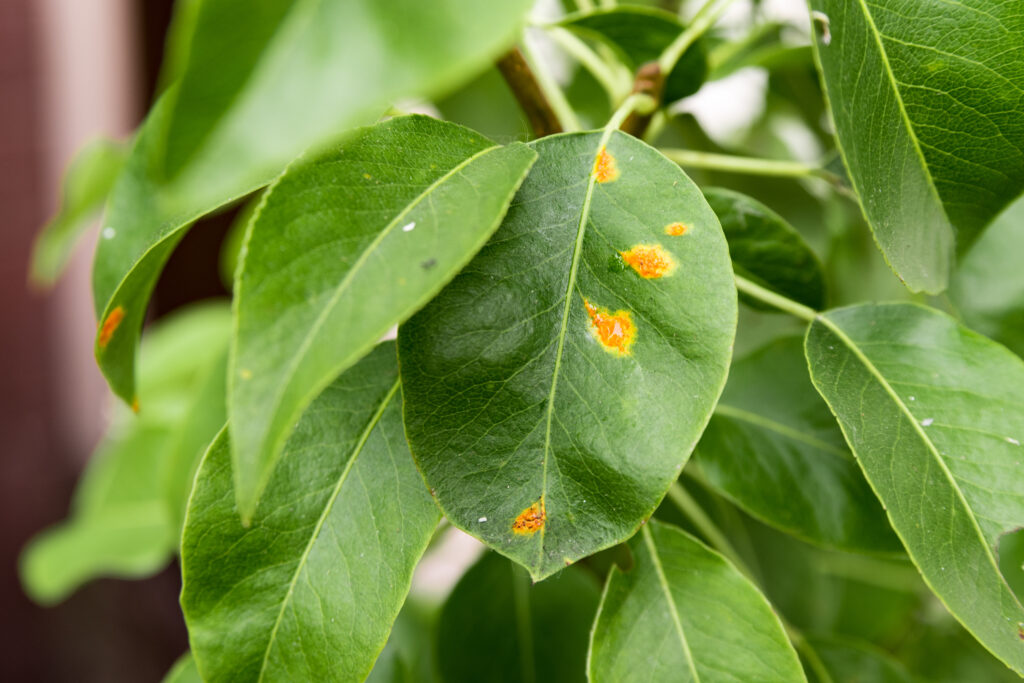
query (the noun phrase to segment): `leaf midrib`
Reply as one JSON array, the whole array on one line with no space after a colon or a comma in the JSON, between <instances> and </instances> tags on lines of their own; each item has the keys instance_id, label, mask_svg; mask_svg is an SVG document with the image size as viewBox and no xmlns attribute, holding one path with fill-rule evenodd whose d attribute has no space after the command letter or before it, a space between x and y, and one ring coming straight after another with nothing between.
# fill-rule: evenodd
<instances>
[{"instance_id":1,"label":"leaf midrib","mask_svg":"<svg viewBox=\"0 0 1024 683\"><path fill-rule=\"evenodd\" d=\"M684 652L695 683L700 683L700 677L696 669L692 653L689 647L677 608L674 601L661 563L659 554L651 533L649 525L645 525L642 530L643 540L651 556L660 587L663 592L670 611L671 617Z\"/></svg>"},{"instance_id":2,"label":"leaf midrib","mask_svg":"<svg viewBox=\"0 0 1024 683\"><path fill-rule=\"evenodd\" d=\"M276 641L277 633L282 622L286 607L290 602L299 577L305 567L309 555L319 536L323 526L332 509L351 470L371 434L400 387L400 380L396 380L368 422L352 450L351 454L311 534L308 542L295 568L286 593L282 599L280 608L267 642L257 683L261 683L267 668L270 653Z\"/></svg>"},{"instance_id":3,"label":"leaf midrib","mask_svg":"<svg viewBox=\"0 0 1024 683\"><path fill-rule=\"evenodd\" d=\"M896 405L910 423L914 431L925 445L950 485L976 532L986 558L998 576L1002 576L991 548L980 527L976 515L938 450L916 418L882 374L849 336L833 321L824 314L816 318L841 340L875 379ZM925 576L926 582L931 583Z\"/></svg>"},{"instance_id":4,"label":"leaf midrib","mask_svg":"<svg viewBox=\"0 0 1024 683\"><path fill-rule=\"evenodd\" d=\"M882 35L875 22L865 0L857 0L875 42L900 113L923 172L927 180L929 188L948 224L949 220L945 206L939 194L932 175L931 170L926 160L915 130L906 109L898 82L893 71L885 48L882 41Z\"/></svg>"},{"instance_id":5,"label":"leaf midrib","mask_svg":"<svg viewBox=\"0 0 1024 683\"><path fill-rule=\"evenodd\" d=\"M564 298L563 313L559 333L551 386L547 401L547 406L541 494L546 510L547 502L548 464L550 458L551 434L556 392L572 300L573 292L576 282L578 269L582 254L582 246L597 178L592 169L597 157L606 146L616 128L606 126L603 130L591 163L591 169L578 224L568 281ZM543 564L543 550L547 524L541 527L535 568L540 571Z\"/></svg>"},{"instance_id":6,"label":"leaf midrib","mask_svg":"<svg viewBox=\"0 0 1024 683\"><path fill-rule=\"evenodd\" d=\"M272 424L287 390L291 385L296 371L323 325L335 309L336 305L370 257L384 240L417 206L438 188L472 163L490 152L501 149L498 144L478 151L448 171L432 183L402 209L366 247L338 285L328 301L321 310L313 324L305 334L278 385L269 414L268 426ZM262 472L255 491L257 499L269 479L270 471ZM282 447L287 434L282 432L269 447L270 452L275 453ZM260 451L265 453L268 449L266 441L262 440ZM237 358L237 335L232 357L233 361ZM234 361L232 363L231 379L234 379Z\"/></svg>"}]
</instances>

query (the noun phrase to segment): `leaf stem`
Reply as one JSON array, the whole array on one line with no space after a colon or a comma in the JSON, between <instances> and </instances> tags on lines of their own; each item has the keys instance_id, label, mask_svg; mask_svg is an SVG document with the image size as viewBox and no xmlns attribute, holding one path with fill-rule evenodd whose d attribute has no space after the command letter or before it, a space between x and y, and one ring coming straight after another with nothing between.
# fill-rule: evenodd
<instances>
[{"instance_id":1,"label":"leaf stem","mask_svg":"<svg viewBox=\"0 0 1024 683\"><path fill-rule=\"evenodd\" d=\"M568 54L574 58L598 81L608 94L610 99L614 103L618 103L625 97L629 89L629 83L628 78L623 78L621 74L616 72L584 41L571 32L559 26L549 25L544 27L553 41L557 44Z\"/></svg>"},{"instance_id":2,"label":"leaf stem","mask_svg":"<svg viewBox=\"0 0 1024 683\"><path fill-rule=\"evenodd\" d=\"M630 115L635 112L646 113L653 112L657 105L656 101L648 95L644 93L631 93L623 102L619 107L612 115L605 127L605 130L612 130L620 128Z\"/></svg>"},{"instance_id":3,"label":"leaf stem","mask_svg":"<svg viewBox=\"0 0 1024 683\"><path fill-rule=\"evenodd\" d=\"M668 75L688 48L710 28L734 0L708 0L695 15L690 23L679 35L663 52L659 58L658 63L662 74Z\"/></svg>"},{"instance_id":4,"label":"leaf stem","mask_svg":"<svg viewBox=\"0 0 1024 683\"><path fill-rule=\"evenodd\" d=\"M560 87L545 67L543 61L538 58L528 39L524 39L521 44L521 50L526 62L530 68L539 87L559 120L562 130L570 132L580 131L582 127L572 107L569 103Z\"/></svg>"},{"instance_id":5,"label":"leaf stem","mask_svg":"<svg viewBox=\"0 0 1024 683\"><path fill-rule=\"evenodd\" d=\"M695 168L746 174L789 178L812 177L824 177L831 174L818 166L795 161L775 160L696 151L684 149L669 148L658 150L665 156L680 165Z\"/></svg>"},{"instance_id":6,"label":"leaf stem","mask_svg":"<svg viewBox=\"0 0 1024 683\"><path fill-rule=\"evenodd\" d=\"M819 316L818 312L811 308L769 290L739 275L734 275L736 286L739 291L783 311L809 322L816 320Z\"/></svg>"},{"instance_id":7,"label":"leaf stem","mask_svg":"<svg viewBox=\"0 0 1024 683\"><path fill-rule=\"evenodd\" d=\"M542 137L564 131L562 124L519 47L514 47L497 60L496 65L528 119L536 137Z\"/></svg>"},{"instance_id":8,"label":"leaf stem","mask_svg":"<svg viewBox=\"0 0 1024 683\"><path fill-rule=\"evenodd\" d=\"M594 10L594 6L591 0L576 0L576 5L578 9L582 12L589 12Z\"/></svg>"}]
</instances>

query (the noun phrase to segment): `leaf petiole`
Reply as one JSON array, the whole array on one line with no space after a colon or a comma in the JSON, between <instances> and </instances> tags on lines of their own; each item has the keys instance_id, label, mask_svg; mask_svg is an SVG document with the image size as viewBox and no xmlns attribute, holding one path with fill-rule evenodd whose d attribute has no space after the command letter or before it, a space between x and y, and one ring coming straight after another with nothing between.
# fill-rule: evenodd
<instances>
[{"instance_id":1,"label":"leaf petiole","mask_svg":"<svg viewBox=\"0 0 1024 683\"><path fill-rule=\"evenodd\" d=\"M708 0L695 15L689 25L679 35L663 52L657 61L662 74L669 74L686 51L699 38L714 24L734 0Z\"/></svg>"}]
</instances>

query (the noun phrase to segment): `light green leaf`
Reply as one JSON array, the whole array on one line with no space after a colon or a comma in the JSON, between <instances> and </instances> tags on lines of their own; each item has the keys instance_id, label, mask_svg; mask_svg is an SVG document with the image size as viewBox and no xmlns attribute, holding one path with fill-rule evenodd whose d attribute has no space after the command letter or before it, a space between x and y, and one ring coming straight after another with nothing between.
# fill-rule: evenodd
<instances>
[{"instance_id":1,"label":"light green leaf","mask_svg":"<svg viewBox=\"0 0 1024 683\"><path fill-rule=\"evenodd\" d=\"M608 9L599 9L570 16L561 22L562 26L587 38L596 39L613 49L626 67L633 72L646 63L657 60L661 54L685 28L677 16L662 9L632 6L622 6ZM688 49L666 78L662 101L670 103L697 92L703 83L707 72L707 64L703 42L699 40Z\"/></svg>"},{"instance_id":2,"label":"light green leaf","mask_svg":"<svg viewBox=\"0 0 1024 683\"><path fill-rule=\"evenodd\" d=\"M536 581L574 561L628 538L651 513L681 469L706 424L725 379L736 324L736 294L726 244L717 220L698 190L676 165L633 137L610 131L551 136L531 144L540 156L493 239L446 289L399 330L407 432L413 454L450 522L528 568Z\"/></svg>"},{"instance_id":3,"label":"light green leaf","mask_svg":"<svg viewBox=\"0 0 1024 683\"><path fill-rule=\"evenodd\" d=\"M1024 187L1024 17L1017 0L972 0L908 3L903 0L809 0L818 24L816 49L844 159L875 238L896 274L914 291L939 292L947 287L956 247L964 248Z\"/></svg>"},{"instance_id":4,"label":"light green leaf","mask_svg":"<svg viewBox=\"0 0 1024 683\"><path fill-rule=\"evenodd\" d=\"M37 239L33 250L30 274L33 281L40 286L50 286L57 280L67 263L78 240L97 218L108 195L124 163L127 151L124 145L108 140L101 139L88 144L78 152L68 168L63 183L60 211L43 229Z\"/></svg>"},{"instance_id":5,"label":"light green leaf","mask_svg":"<svg viewBox=\"0 0 1024 683\"><path fill-rule=\"evenodd\" d=\"M230 418L239 510L249 517L285 441L302 410L338 374L365 354L389 329L417 310L466 264L497 227L537 154L520 142L503 148L467 129L423 116L401 117L360 131L341 147L287 171L271 189L250 228L236 288L236 333L231 364Z\"/></svg>"},{"instance_id":6,"label":"light green leaf","mask_svg":"<svg viewBox=\"0 0 1024 683\"><path fill-rule=\"evenodd\" d=\"M950 295L967 325L997 341L1024 357L1024 270L1021 266L1021 256L1024 252L1024 197L1009 207L985 232L967 253L962 261L951 286Z\"/></svg>"},{"instance_id":7,"label":"light green leaf","mask_svg":"<svg viewBox=\"0 0 1024 683\"><path fill-rule=\"evenodd\" d=\"M1024 610L999 572L995 552L1000 536L1024 523L1024 479L1017 475L1024 442L1024 362L1003 347L958 325L954 320L934 310L909 304L852 306L827 313L812 324L805 344L813 382L828 402L871 485L887 511L892 525L928 584L949 609L990 651L1020 673L1024 673Z\"/></svg>"},{"instance_id":8,"label":"light green leaf","mask_svg":"<svg viewBox=\"0 0 1024 683\"><path fill-rule=\"evenodd\" d=\"M598 607L599 591L596 581L581 568L571 568L554 580L532 585L524 570L493 553L488 553L460 579L444 606L438 630L438 654L441 676L445 683L518 683L532 681L557 681L561 683L583 683L586 679L585 669L588 633Z\"/></svg>"},{"instance_id":9,"label":"light green leaf","mask_svg":"<svg viewBox=\"0 0 1024 683\"><path fill-rule=\"evenodd\" d=\"M674 526L652 520L629 543L636 565L626 573L614 567L610 573L591 637L588 671L592 683L641 681L713 683L737 681L778 683L807 680L777 617L763 595L726 560Z\"/></svg>"},{"instance_id":10,"label":"light green leaf","mask_svg":"<svg viewBox=\"0 0 1024 683\"><path fill-rule=\"evenodd\" d=\"M267 184L300 154L340 138L350 127L373 120L391 100L406 96L438 94L472 76L514 38L530 0L511 0L492 7L473 0L326 0L322 2L211 0L200 3L194 16L183 10L181 41L188 56L179 85L169 88L150 112L108 206L104 236L96 252L93 274L94 303L100 324L96 348L98 363L116 395L130 403L134 397L134 355L150 294L165 261L194 220Z\"/></svg>"},{"instance_id":11,"label":"light green leaf","mask_svg":"<svg viewBox=\"0 0 1024 683\"><path fill-rule=\"evenodd\" d=\"M384 343L328 387L303 415L264 494L249 528L242 526L235 503L229 439L225 430L206 454L197 475L183 537L183 582L182 603L194 655L205 680L212 682L363 680L369 673L409 589L413 569L427 545L440 517L414 466L404 440L394 343Z\"/></svg>"},{"instance_id":12,"label":"light green leaf","mask_svg":"<svg viewBox=\"0 0 1024 683\"><path fill-rule=\"evenodd\" d=\"M825 302L825 283L820 261L800 234L784 219L765 205L750 197L727 189L704 187L702 192L719 219L727 240L736 273L762 286L815 309L823 308ZM760 307L758 302L744 298L744 302Z\"/></svg>"},{"instance_id":13,"label":"light green leaf","mask_svg":"<svg viewBox=\"0 0 1024 683\"><path fill-rule=\"evenodd\" d=\"M104 441L92 457L78 485L69 520L35 537L22 556L22 578L27 592L40 603L59 602L84 582L102 576L139 577L151 574L165 565L175 552L191 476L202 452L226 420L223 386L231 315L225 305L193 306L157 324L143 342L140 370L140 396L145 406L136 417L125 408L118 412Z\"/></svg>"},{"instance_id":14,"label":"light green leaf","mask_svg":"<svg viewBox=\"0 0 1024 683\"><path fill-rule=\"evenodd\" d=\"M531 0L513 0L496 4L465 0L325 0L320 2L227 0L208 0L200 5L176 103L166 135L164 170L172 178L188 166L205 167L206 195L229 196L242 173L275 173L306 149L315 149L336 139L348 127L371 122L387 104L399 97L440 94L476 74L516 37Z\"/></svg>"},{"instance_id":15,"label":"light green leaf","mask_svg":"<svg viewBox=\"0 0 1024 683\"><path fill-rule=\"evenodd\" d=\"M696 450L700 470L712 484L749 513L767 523L810 542L837 549L874 552L898 552L901 546L857 465L825 403L819 397L809 379L800 338L790 337L772 343L732 365L728 385Z\"/></svg>"},{"instance_id":16,"label":"light green leaf","mask_svg":"<svg viewBox=\"0 0 1024 683\"><path fill-rule=\"evenodd\" d=\"M163 680L163 683L203 683L191 653L186 653L179 658Z\"/></svg>"}]
</instances>

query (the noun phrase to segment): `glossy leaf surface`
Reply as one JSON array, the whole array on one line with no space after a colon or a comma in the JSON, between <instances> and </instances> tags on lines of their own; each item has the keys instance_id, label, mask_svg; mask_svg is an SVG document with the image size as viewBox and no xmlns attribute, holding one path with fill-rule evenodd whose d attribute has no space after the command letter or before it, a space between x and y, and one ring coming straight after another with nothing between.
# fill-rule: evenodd
<instances>
[{"instance_id":1,"label":"glossy leaf surface","mask_svg":"<svg viewBox=\"0 0 1024 683\"><path fill-rule=\"evenodd\" d=\"M958 619L992 652L1018 672L1024 672L1024 646L1020 634L1024 611L997 568L996 549L1000 536L1024 523L1024 480L1018 475L1024 440L1024 362L1006 349L970 331L938 311L908 304L854 306L830 312L811 325L805 345L813 382L829 404L870 483L886 509L893 526L927 583Z\"/></svg>"},{"instance_id":2,"label":"glossy leaf surface","mask_svg":"<svg viewBox=\"0 0 1024 683\"><path fill-rule=\"evenodd\" d=\"M800 234L779 215L757 200L737 192L721 188L703 188L704 196L720 220L727 240L736 273L761 286L815 309L825 306L825 283L820 261ZM758 302L744 299L756 307L765 306Z\"/></svg>"},{"instance_id":3,"label":"glossy leaf surface","mask_svg":"<svg viewBox=\"0 0 1024 683\"><path fill-rule=\"evenodd\" d=\"M50 604L61 600L83 583L101 576L141 577L164 567L176 550L193 469L212 438L224 424L226 414L223 388L230 321L227 305L198 305L159 322L144 339L140 369L140 400L147 407L136 416L123 406L116 413L111 428L88 464L77 487L69 520L40 534L28 546L22 558L22 578L27 592L37 601Z\"/></svg>"},{"instance_id":4,"label":"glossy leaf surface","mask_svg":"<svg viewBox=\"0 0 1024 683\"><path fill-rule=\"evenodd\" d=\"M305 412L257 508L250 527L243 527L236 508L229 446L226 429L206 454L197 476L183 538L183 606L193 652L205 681L229 681L364 680L383 646L409 588L412 572L440 517L415 468L404 439L394 343L384 343L339 378Z\"/></svg>"},{"instance_id":5,"label":"glossy leaf surface","mask_svg":"<svg viewBox=\"0 0 1024 683\"><path fill-rule=\"evenodd\" d=\"M521 142L502 147L462 127L421 116L397 118L360 131L337 149L291 168L271 188L249 229L236 288L236 333L232 356L230 410L237 496L243 517L250 515L284 443L301 412L324 387L371 348L386 331L418 309L464 266L497 228L513 196L537 155Z\"/></svg>"},{"instance_id":6,"label":"glossy leaf surface","mask_svg":"<svg viewBox=\"0 0 1024 683\"><path fill-rule=\"evenodd\" d=\"M723 558L674 526L651 520L629 543L636 565L626 573L614 567L609 577L592 634L588 667L589 679L592 683L646 681L713 683L732 681L781 683L806 680L798 659L784 633L781 623L757 588Z\"/></svg>"},{"instance_id":7,"label":"glossy leaf surface","mask_svg":"<svg viewBox=\"0 0 1024 683\"><path fill-rule=\"evenodd\" d=\"M968 326L1005 345L1024 358L1024 270L1021 266L1021 257L1024 252L1024 197L1013 203L985 232L965 255L955 276L950 291L951 297Z\"/></svg>"},{"instance_id":8,"label":"glossy leaf surface","mask_svg":"<svg viewBox=\"0 0 1024 683\"><path fill-rule=\"evenodd\" d=\"M193 657L190 652L181 656L163 680L163 683L203 683L203 679L200 676Z\"/></svg>"},{"instance_id":9,"label":"glossy leaf surface","mask_svg":"<svg viewBox=\"0 0 1024 683\"><path fill-rule=\"evenodd\" d=\"M329 0L313 3L295 0L253 3L249 0L211 0L200 4L166 139L164 162L165 175L172 178L189 165L207 169L208 194L229 195L241 173L275 173L305 150L317 148L336 139L347 128L372 121L394 99L418 95L435 95L473 76L514 41L531 0L513 0L496 4L465 0Z\"/></svg>"},{"instance_id":10,"label":"glossy leaf surface","mask_svg":"<svg viewBox=\"0 0 1024 683\"><path fill-rule=\"evenodd\" d=\"M43 229L34 247L30 272L33 281L44 286L52 285L60 275L67 263L78 240L98 216L107 197L123 165L127 152L124 146L115 142L101 139L88 144L78 152L68 168L64 178L59 212Z\"/></svg>"},{"instance_id":11,"label":"glossy leaf surface","mask_svg":"<svg viewBox=\"0 0 1024 683\"><path fill-rule=\"evenodd\" d=\"M438 632L438 654L441 676L445 683L518 683L524 681L556 681L567 683L583 683L586 679L586 662L588 634L598 607L599 589L594 578L581 568L571 568L552 580L532 585L527 574L520 568L494 553L488 553L463 576L450 595L442 611Z\"/></svg>"},{"instance_id":12,"label":"glossy leaf surface","mask_svg":"<svg viewBox=\"0 0 1024 683\"><path fill-rule=\"evenodd\" d=\"M808 541L828 547L857 551L898 552L901 546L891 530L884 513L858 467L832 415L810 382L800 338L790 337L772 343L733 364L725 391L697 448L697 462L706 478L733 501L761 520Z\"/></svg>"},{"instance_id":13,"label":"glossy leaf surface","mask_svg":"<svg viewBox=\"0 0 1024 683\"><path fill-rule=\"evenodd\" d=\"M723 385L735 330L736 296L726 244L717 220L698 190L679 168L638 140L617 132L559 135L532 143L540 156L493 239L447 288L399 330L407 434L418 464L450 521L528 568L535 579L542 579L576 560L629 537L650 514L683 465L707 421Z\"/></svg>"},{"instance_id":14,"label":"glossy leaf surface","mask_svg":"<svg viewBox=\"0 0 1024 683\"><path fill-rule=\"evenodd\" d=\"M648 62L657 60L661 54L685 28L676 16L661 9L632 6L624 6L607 9L600 9L568 17L561 23L564 27L585 37L595 38L614 49L625 65L633 71ZM707 70L707 63L703 43L700 39L684 53L666 79L663 102L673 102L696 92L704 82Z\"/></svg>"},{"instance_id":15,"label":"glossy leaf surface","mask_svg":"<svg viewBox=\"0 0 1024 683\"><path fill-rule=\"evenodd\" d=\"M958 3L896 0L811 0L810 7L819 13L816 49L846 165L879 245L893 269L912 291L940 292L947 286L956 247L965 247L1024 187L1024 20L1017 0L964 0ZM821 23L828 21L827 42Z\"/></svg>"}]
</instances>

